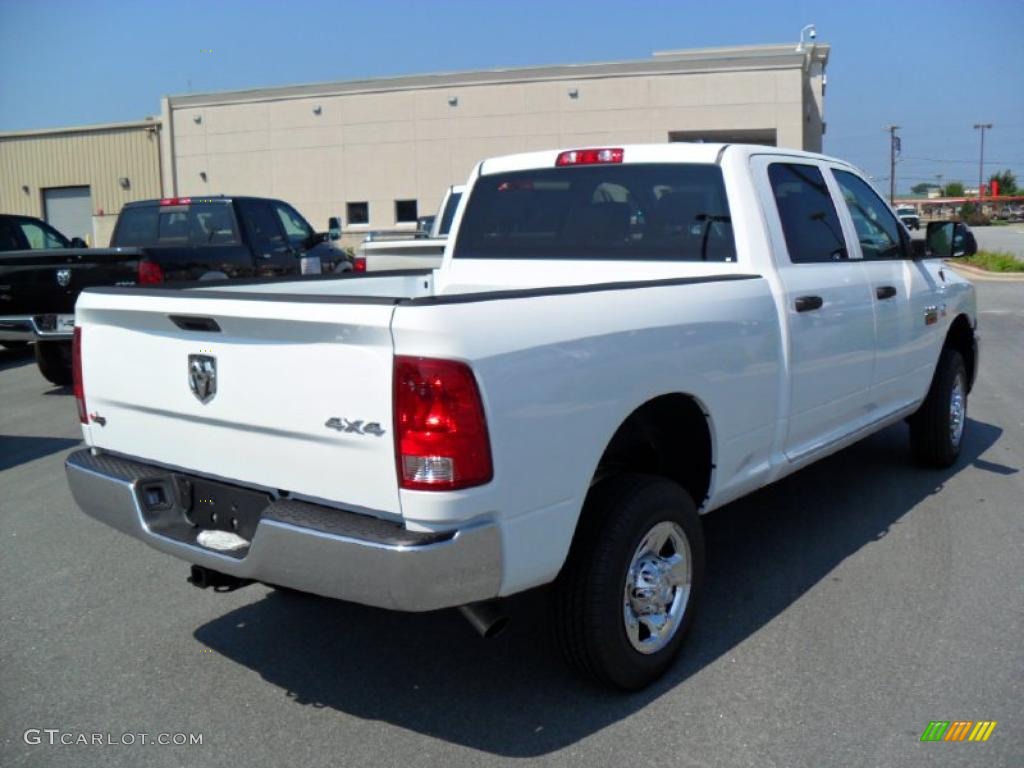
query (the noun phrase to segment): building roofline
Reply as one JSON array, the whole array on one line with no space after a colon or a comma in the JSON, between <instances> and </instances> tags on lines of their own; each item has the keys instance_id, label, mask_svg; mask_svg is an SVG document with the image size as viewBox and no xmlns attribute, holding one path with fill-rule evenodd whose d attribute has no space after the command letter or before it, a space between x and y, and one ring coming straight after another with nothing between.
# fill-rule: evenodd
<instances>
[{"instance_id":1,"label":"building roofline","mask_svg":"<svg viewBox=\"0 0 1024 768\"><path fill-rule=\"evenodd\" d=\"M751 70L805 68L811 59L826 63L831 48L826 44L809 45L805 51L798 51L795 45L785 44L656 52L648 59L607 62L466 71L376 78L167 96L170 109L223 104L319 97L365 93L548 81L571 78L587 79L654 74L677 74Z\"/></svg>"},{"instance_id":2,"label":"building roofline","mask_svg":"<svg viewBox=\"0 0 1024 768\"><path fill-rule=\"evenodd\" d=\"M159 129L162 123L160 117L151 117L143 120L122 122L63 127L0 132L0 139L79 133L88 133L115 130L129 130L150 127L155 127Z\"/></svg>"}]
</instances>

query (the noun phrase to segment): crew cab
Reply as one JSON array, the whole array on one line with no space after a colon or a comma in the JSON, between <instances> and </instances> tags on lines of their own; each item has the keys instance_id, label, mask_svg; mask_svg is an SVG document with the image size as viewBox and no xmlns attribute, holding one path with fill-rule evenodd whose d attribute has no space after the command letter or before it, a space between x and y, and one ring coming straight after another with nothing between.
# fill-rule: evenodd
<instances>
[{"instance_id":1,"label":"crew cab","mask_svg":"<svg viewBox=\"0 0 1024 768\"><path fill-rule=\"evenodd\" d=\"M548 583L553 597L553 628L571 665L613 687L639 689L662 674L681 647L701 592L705 557L700 516L890 425L908 420L911 452L922 465L946 468L958 458L967 422L967 399L979 365L974 288L935 257L947 255L955 233L935 228L933 242L911 241L889 206L852 165L821 155L754 145L668 144L555 150L488 159L473 170L440 269L366 276L289 279L258 285L88 289L77 301L75 393L87 448L70 455L65 466L72 493L86 514L192 565L192 583L226 589L253 581L406 612L458 607L486 635L502 624L501 598Z\"/></svg>"},{"instance_id":2,"label":"crew cab","mask_svg":"<svg viewBox=\"0 0 1024 768\"><path fill-rule=\"evenodd\" d=\"M420 229L412 233L403 231L379 233L370 233L358 249L355 261L355 270L369 272L412 269L432 269L440 265L454 217L465 188L459 184L447 188L436 216L430 217L430 228L425 230Z\"/></svg>"},{"instance_id":3,"label":"crew cab","mask_svg":"<svg viewBox=\"0 0 1024 768\"><path fill-rule=\"evenodd\" d=\"M147 285L168 281L223 280L351 270L351 260L322 233L317 233L293 207L282 201L257 198L220 196L208 198L172 198L127 203L119 214L109 249L86 249L80 241L76 249L49 226L37 239L45 250L0 252L0 343L35 342L36 361L43 376L53 384L71 384L71 341L75 301L82 288L100 285ZM4 240L0 222L0 242Z\"/></svg>"}]
</instances>

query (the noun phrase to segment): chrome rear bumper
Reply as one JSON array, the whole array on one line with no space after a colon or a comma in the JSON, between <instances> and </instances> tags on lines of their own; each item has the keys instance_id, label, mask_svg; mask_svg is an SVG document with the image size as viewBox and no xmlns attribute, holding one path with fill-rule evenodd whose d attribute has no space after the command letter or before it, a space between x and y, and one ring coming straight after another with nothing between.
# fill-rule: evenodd
<instances>
[{"instance_id":1,"label":"chrome rear bumper","mask_svg":"<svg viewBox=\"0 0 1024 768\"><path fill-rule=\"evenodd\" d=\"M65 465L70 487L77 504L85 513L161 551L202 566L243 579L249 579L339 599L396 610L423 611L462 605L495 597L499 592L501 576L501 546L499 530L493 523L483 523L444 533L416 533L374 517L283 498L269 503L262 514L249 547L238 556L209 549L195 542L195 530L177 507L156 513L145 510L139 486L173 479L170 470L103 454L95 456L87 449L70 454Z\"/></svg>"},{"instance_id":2,"label":"chrome rear bumper","mask_svg":"<svg viewBox=\"0 0 1024 768\"><path fill-rule=\"evenodd\" d=\"M27 342L49 340L71 340L73 335L70 331L48 330L46 321L55 315L35 315L33 316L0 316L0 341L23 341Z\"/></svg>"}]
</instances>

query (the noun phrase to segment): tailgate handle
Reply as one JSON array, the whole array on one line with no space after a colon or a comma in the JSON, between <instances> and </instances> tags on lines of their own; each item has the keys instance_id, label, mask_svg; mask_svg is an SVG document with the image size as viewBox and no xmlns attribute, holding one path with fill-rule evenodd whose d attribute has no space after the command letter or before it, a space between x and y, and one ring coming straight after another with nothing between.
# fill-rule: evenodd
<instances>
[{"instance_id":1,"label":"tailgate handle","mask_svg":"<svg viewBox=\"0 0 1024 768\"><path fill-rule=\"evenodd\" d=\"M183 330L192 331L218 332L221 330L219 325L213 318L193 316L170 315L170 320Z\"/></svg>"}]
</instances>

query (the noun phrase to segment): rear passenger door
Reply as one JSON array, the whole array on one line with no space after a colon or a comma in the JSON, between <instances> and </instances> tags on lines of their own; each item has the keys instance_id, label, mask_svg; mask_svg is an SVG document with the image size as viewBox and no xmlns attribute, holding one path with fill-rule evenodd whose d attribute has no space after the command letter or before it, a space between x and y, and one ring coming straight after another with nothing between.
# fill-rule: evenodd
<instances>
[{"instance_id":1,"label":"rear passenger door","mask_svg":"<svg viewBox=\"0 0 1024 768\"><path fill-rule=\"evenodd\" d=\"M866 424L865 409L869 402L874 352L874 324L872 295L862 264L851 254L822 165L808 158L760 155L752 158L752 169L761 198L784 299L789 371L789 419L785 450L790 460L799 461Z\"/></svg>"},{"instance_id":2,"label":"rear passenger door","mask_svg":"<svg viewBox=\"0 0 1024 768\"><path fill-rule=\"evenodd\" d=\"M934 364L939 323L926 324L926 305L935 302L936 282L922 264L910 258L909 239L894 213L867 182L847 168L832 166L831 171L844 200L840 211L856 234L856 242L850 246L859 251L870 283L875 309L876 351L872 383L872 409L881 417L924 397Z\"/></svg>"},{"instance_id":3,"label":"rear passenger door","mask_svg":"<svg viewBox=\"0 0 1024 768\"><path fill-rule=\"evenodd\" d=\"M299 262L285 233L278 216L267 200L237 200L238 210L247 232L252 251L255 271L259 275L280 275L299 272Z\"/></svg>"}]
</instances>

